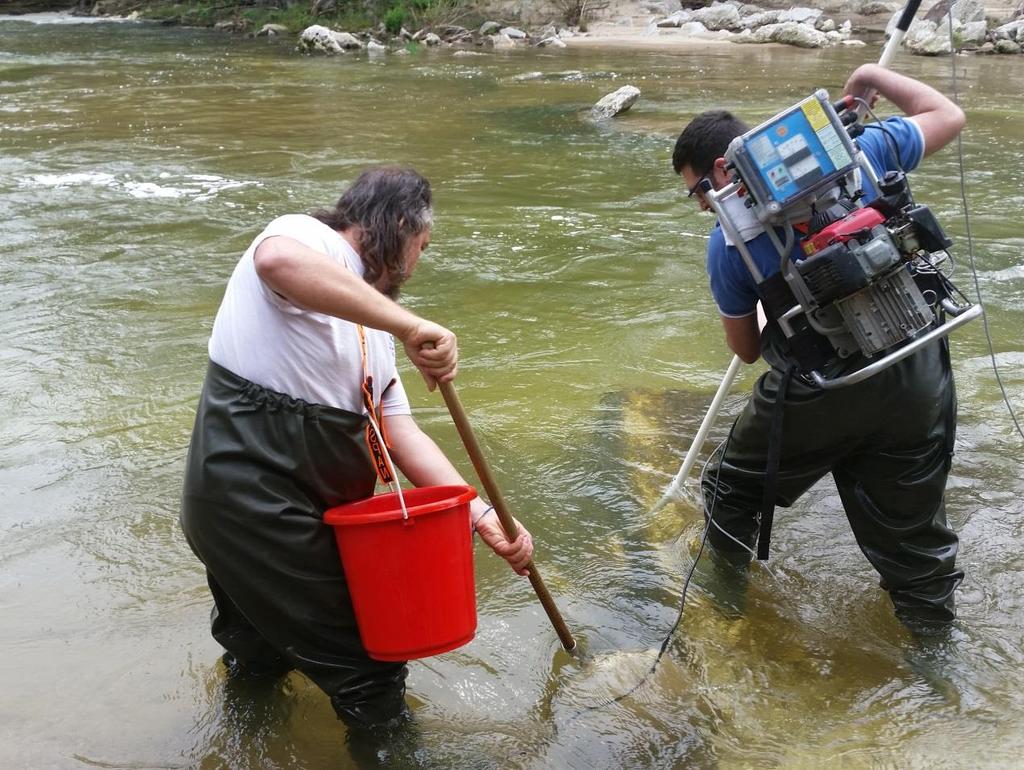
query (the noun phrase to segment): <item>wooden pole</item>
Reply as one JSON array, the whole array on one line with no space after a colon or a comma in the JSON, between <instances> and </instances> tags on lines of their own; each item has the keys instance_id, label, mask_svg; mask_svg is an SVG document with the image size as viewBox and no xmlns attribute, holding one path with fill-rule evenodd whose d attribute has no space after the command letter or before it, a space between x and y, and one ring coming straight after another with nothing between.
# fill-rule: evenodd
<instances>
[{"instance_id":1,"label":"wooden pole","mask_svg":"<svg viewBox=\"0 0 1024 770\"><path fill-rule=\"evenodd\" d=\"M477 474L497 514L508 539L512 542L518 535L518 528L506 505L502 494L492 474L488 464L477 441L464 409L452 383L438 383L442 395ZM536 593L565 650L571 652L576 648L576 642L563 619L544 583L532 559L525 568L529 571L528 578Z\"/></svg>"}]
</instances>

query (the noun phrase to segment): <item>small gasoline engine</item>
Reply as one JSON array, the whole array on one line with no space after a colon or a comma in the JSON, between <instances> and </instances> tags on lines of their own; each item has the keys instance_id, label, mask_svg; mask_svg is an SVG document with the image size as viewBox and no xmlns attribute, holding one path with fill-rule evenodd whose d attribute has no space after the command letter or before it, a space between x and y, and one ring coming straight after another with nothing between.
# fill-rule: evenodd
<instances>
[{"instance_id":1,"label":"small gasoline engine","mask_svg":"<svg viewBox=\"0 0 1024 770\"><path fill-rule=\"evenodd\" d=\"M824 90L819 91L732 141L725 155L734 182L719 191L704 190L730 243L737 248L758 285L765 312L783 331L802 372L827 389L863 380L979 315L982 309L967 302L942 271L952 243L928 207L914 202L904 172L888 172L880 181L852 138L863 132L852 98L845 98L833 106ZM779 255L781 270L765 280L748 249L752 223L756 233L767 232ZM827 379L820 370L859 353L865 358L864 365L850 374ZM802 257L793 260L795 225L801 230L806 222L806 233L801 236ZM867 205L862 203L864 184L873 185L875 195Z\"/></svg>"}]
</instances>

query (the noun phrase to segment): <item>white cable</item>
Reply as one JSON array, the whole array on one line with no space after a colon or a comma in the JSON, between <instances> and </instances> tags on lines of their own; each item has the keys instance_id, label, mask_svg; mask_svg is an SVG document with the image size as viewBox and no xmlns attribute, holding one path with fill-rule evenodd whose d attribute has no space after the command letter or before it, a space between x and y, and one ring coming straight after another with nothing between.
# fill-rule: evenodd
<instances>
[{"instance_id":1,"label":"white cable","mask_svg":"<svg viewBox=\"0 0 1024 770\"><path fill-rule=\"evenodd\" d=\"M709 524L711 524L719 531L753 556L757 556L755 550L738 539L719 525L714 519L712 514ZM723 440L709 456L706 460L701 471L701 477L706 479L707 470L713 458L722 450L726 440ZM774 580L778 578L766 562L760 562L761 567L763 567Z\"/></svg>"},{"instance_id":2,"label":"white cable","mask_svg":"<svg viewBox=\"0 0 1024 770\"><path fill-rule=\"evenodd\" d=\"M959 162L961 199L963 207L969 259L978 303L983 309L981 316L993 371L999 388L1011 419L1018 434L1024 439L1024 432L1011 404L1000 374L994 350L994 346L982 297L980 283L974 256L974 250L967 198L963 154L962 135L957 133L957 150ZM954 38L952 22L952 11L950 11L948 25L951 49L951 69L954 100L959 104L955 59Z\"/></svg>"}]
</instances>

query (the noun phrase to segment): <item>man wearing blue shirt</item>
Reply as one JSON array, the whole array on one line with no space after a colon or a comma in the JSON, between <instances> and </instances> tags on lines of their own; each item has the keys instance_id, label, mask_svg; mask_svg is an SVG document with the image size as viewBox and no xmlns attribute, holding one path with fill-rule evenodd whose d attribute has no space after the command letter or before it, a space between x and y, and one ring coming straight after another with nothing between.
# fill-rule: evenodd
<instances>
[{"instance_id":1,"label":"man wearing blue shirt","mask_svg":"<svg viewBox=\"0 0 1024 770\"><path fill-rule=\"evenodd\" d=\"M901 621L913 630L928 631L948 625L955 617L954 592L964 575L954 567L959 539L945 521L944 490L952 456L956 417L956 401L946 341L940 340L860 383L825 391L798 375L784 382L793 359L786 340L774 322L761 331L757 319L758 286L737 251L717 224L710 237L706 259L712 294L720 313L727 344L747 364L763 356L772 367L758 381L748 404L738 418L723 456L709 466L703 479L706 513L712 520L709 540L718 552L746 563L758 536L760 511L791 504L825 474L831 471L859 547L877 571ZM845 84L845 94L868 99L876 94L888 99L906 115L868 125L857 142L879 177L891 170L911 171L924 158L956 138L965 120L960 107L927 85L872 64L858 68ZM730 141L748 128L725 110L699 114L683 131L674 147L673 166L704 211L711 208L704 197L704 184L718 190L731 183L724 156ZM780 271L779 256L768 234L756 228L740 233L765 279ZM777 444L778 471L770 475L767 469L773 415L783 425ZM857 355L838 364L853 369L864 361ZM791 257L804 257L797 237ZM864 203L875 194L866 183Z\"/></svg>"}]
</instances>

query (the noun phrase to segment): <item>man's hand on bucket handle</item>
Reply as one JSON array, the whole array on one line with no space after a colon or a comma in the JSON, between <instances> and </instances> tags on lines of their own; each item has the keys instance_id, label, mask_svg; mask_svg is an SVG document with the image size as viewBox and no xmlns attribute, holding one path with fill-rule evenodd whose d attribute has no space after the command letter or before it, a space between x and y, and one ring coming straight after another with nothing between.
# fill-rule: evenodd
<instances>
[{"instance_id":1,"label":"man's hand on bucket handle","mask_svg":"<svg viewBox=\"0 0 1024 770\"><path fill-rule=\"evenodd\" d=\"M484 542L498 555L505 559L519 575L528 575L527 567L531 562L534 548L531 535L525 527L517 520L518 536L514 541L509 542L496 512L492 509L476 523L476 531Z\"/></svg>"}]
</instances>

